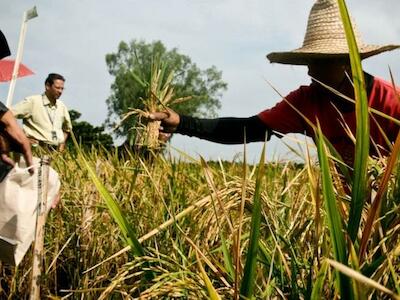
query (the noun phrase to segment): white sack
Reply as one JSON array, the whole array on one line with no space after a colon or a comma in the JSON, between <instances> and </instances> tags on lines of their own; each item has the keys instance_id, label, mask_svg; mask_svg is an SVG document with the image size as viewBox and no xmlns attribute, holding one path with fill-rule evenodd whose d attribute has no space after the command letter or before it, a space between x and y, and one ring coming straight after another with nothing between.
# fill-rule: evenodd
<instances>
[{"instance_id":1,"label":"white sack","mask_svg":"<svg viewBox=\"0 0 400 300\"><path fill-rule=\"evenodd\" d=\"M30 175L26 167L25 163L22 159L10 172L0 185L0 260L13 265L18 265L21 261L34 239L37 215L38 202L38 171L40 160L34 157L34 174ZM57 172L49 166L49 176L47 202L47 211L49 211L52 202L58 194L60 187L60 183Z\"/></svg>"}]
</instances>

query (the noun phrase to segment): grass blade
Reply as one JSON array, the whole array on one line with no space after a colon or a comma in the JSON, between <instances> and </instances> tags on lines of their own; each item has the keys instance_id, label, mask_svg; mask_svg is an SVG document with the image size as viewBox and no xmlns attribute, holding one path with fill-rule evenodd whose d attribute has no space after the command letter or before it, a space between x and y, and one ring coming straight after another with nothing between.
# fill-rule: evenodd
<instances>
[{"instance_id":1,"label":"grass blade","mask_svg":"<svg viewBox=\"0 0 400 300\"><path fill-rule=\"evenodd\" d=\"M200 258L196 250L196 255L198 266L200 270L202 277L205 282L208 293L211 300L220 300L221 298L217 292L212 284L212 283L204 269L204 267L202 266Z\"/></svg>"},{"instance_id":2,"label":"grass blade","mask_svg":"<svg viewBox=\"0 0 400 300\"><path fill-rule=\"evenodd\" d=\"M327 273L328 267L329 265L327 261L324 261L322 264L317 276L316 280L313 287L310 300L316 300L323 299L323 289L324 283Z\"/></svg>"},{"instance_id":3,"label":"grass blade","mask_svg":"<svg viewBox=\"0 0 400 300\"><path fill-rule=\"evenodd\" d=\"M317 147L322 179L322 192L324 199L324 203L328 221L328 225L330 232L330 236L333 249L333 253L336 260L344 264L347 264L347 257L345 239L342 226L342 222L336 202L331 173L329 167L329 163L322 133L320 126L318 125ZM351 283L349 281L345 276L338 274L338 284L340 292L342 296L347 295L351 299L350 295L352 295Z\"/></svg>"},{"instance_id":4,"label":"grass blade","mask_svg":"<svg viewBox=\"0 0 400 300\"><path fill-rule=\"evenodd\" d=\"M387 189L390 177L395 166L400 150L400 132L397 136L392 152L389 158L383 178L378 188L378 190L371 206L369 212L361 240L361 244L359 254L360 259L363 260L364 255L367 247L368 241L372 231L373 224L375 220L377 215L379 215L380 208L383 197Z\"/></svg>"},{"instance_id":5,"label":"grass blade","mask_svg":"<svg viewBox=\"0 0 400 300\"><path fill-rule=\"evenodd\" d=\"M369 129L368 100L365 85L364 76L361 64L361 61L353 29L345 2L344 0L338 0L340 12L349 48L350 59L356 104L355 103L356 115L356 141L354 167L354 176L350 208L348 227L348 232L352 241L355 241L359 227L362 212L367 191L367 165L369 153Z\"/></svg>"},{"instance_id":6,"label":"grass blade","mask_svg":"<svg viewBox=\"0 0 400 300\"><path fill-rule=\"evenodd\" d=\"M229 252L226 240L223 234L222 233L220 234L221 238L221 244L223 256L224 264L224 266L231 281L235 281L234 280L235 273L232 261L232 258Z\"/></svg>"},{"instance_id":7,"label":"grass blade","mask_svg":"<svg viewBox=\"0 0 400 300\"><path fill-rule=\"evenodd\" d=\"M398 134L386 167L385 173L373 202L369 212L364 230L362 237L360 249L359 254L360 260L364 260L364 255L366 250L368 241L372 231L373 224L376 218L377 214L379 214L382 198L385 193L387 189L390 176L394 168L397 161L400 150L400 131ZM396 88L393 76L391 70L389 69L392 85L395 92ZM396 91L397 100L400 101L400 96Z\"/></svg>"},{"instance_id":8,"label":"grass blade","mask_svg":"<svg viewBox=\"0 0 400 300\"><path fill-rule=\"evenodd\" d=\"M344 162L341 156L327 138L324 137L325 143L328 148L329 148L330 154L332 157L338 164L339 169L346 179L347 182L351 183L352 181L347 165ZM307 124L308 125L314 130L316 136L317 134L317 126L289 101L268 81L266 81L270 86L292 109L298 113ZM319 82L318 80L315 81Z\"/></svg>"},{"instance_id":9,"label":"grass blade","mask_svg":"<svg viewBox=\"0 0 400 300\"><path fill-rule=\"evenodd\" d=\"M358 273L360 270L359 263L359 259L355 250L354 246L350 241L349 250L349 258L350 262L349 263L353 270L357 271ZM367 298L365 294L364 296L364 290L361 284L354 280L352 280L353 289L354 293L354 297L355 299L359 299L366 300Z\"/></svg>"},{"instance_id":10,"label":"grass blade","mask_svg":"<svg viewBox=\"0 0 400 300\"><path fill-rule=\"evenodd\" d=\"M336 269L342 273L358 281L363 284L368 285L389 295L394 299L399 300L400 300L400 297L388 289L377 282L348 267L336 261L331 260L327 259L328 263Z\"/></svg>"},{"instance_id":11,"label":"grass blade","mask_svg":"<svg viewBox=\"0 0 400 300\"><path fill-rule=\"evenodd\" d=\"M235 254L235 264L236 270L235 268L234 295L235 300L239 298L239 275L241 272L241 250L240 246L241 242L242 228L243 223L244 209L246 199L247 175L247 161L246 138L246 130L244 129L243 157L242 174L242 184L241 199L239 215L239 224L237 232L235 247L236 247L234 254Z\"/></svg>"},{"instance_id":12,"label":"grass blade","mask_svg":"<svg viewBox=\"0 0 400 300\"><path fill-rule=\"evenodd\" d=\"M240 295L246 298L250 298L252 297L255 284L257 270L256 265L259 245L258 247L260 233L261 213L261 193L262 181L264 176L265 154L265 144L264 144L258 168L255 189L253 201L253 209L251 223L249 247L247 253L246 257L246 261L244 269L244 274L241 282Z\"/></svg>"},{"instance_id":13,"label":"grass blade","mask_svg":"<svg viewBox=\"0 0 400 300\"><path fill-rule=\"evenodd\" d=\"M91 178L99 193L105 202L114 220L118 225L123 235L125 241L130 245L132 250L135 255L140 256L144 255L144 251L141 245L137 239L133 227L129 224L117 202L111 195L107 190L105 186L101 183L95 172L88 162L85 158L79 146L78 145L74 135L72 134L72 138L76 148L78 152L79 161L83 167L87 170Z\"/></svg>"}]
</instances>

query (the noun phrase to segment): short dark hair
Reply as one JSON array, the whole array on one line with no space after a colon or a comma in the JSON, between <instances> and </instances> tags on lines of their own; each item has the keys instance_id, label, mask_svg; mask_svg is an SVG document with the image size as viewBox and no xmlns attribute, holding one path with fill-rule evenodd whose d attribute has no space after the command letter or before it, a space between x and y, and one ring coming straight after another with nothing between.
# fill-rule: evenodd
<instances>
[{"instance_id":1,"label":"short dark hair","mask_svg":"<svg viewBox=\"0 0 400 300\"><path fill-rule=\"evenodd\" d=\"M49 84L50 86L53 85L54 81L57 80L61 80L65 82L65 78L61 75L56 73L50 73L46 79L45 81L45 85Z\"/></svg>"}]
</instances>

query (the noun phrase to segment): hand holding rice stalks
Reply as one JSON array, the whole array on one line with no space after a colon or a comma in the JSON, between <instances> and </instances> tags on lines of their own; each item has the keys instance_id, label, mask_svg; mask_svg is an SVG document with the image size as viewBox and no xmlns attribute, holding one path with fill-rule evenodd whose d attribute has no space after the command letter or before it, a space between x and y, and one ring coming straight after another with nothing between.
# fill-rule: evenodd
<instances>
[{"instance_id":1,"label":"hand holding rice stalks","mask_svg":"<svg viewBox=\"0 0 400 300\"><path fill-rule=\"evenodd\" d=\"M143 104L143 109L133 108L123 115L120 124L133 116L137 118L136 125L132 129L136 131L134 144L136 149L144 150L157 151L161 149L161 143L158 138L161 121L149 120L149 114L158 111L164 111L168 110L168 106L186 101L192 97L188 97L178 98L174 99L174 90L173 86L174 72L173 70L169 71L169 67L158 58L155 58L153 62L149 80L144 81L136 74L132 74L135 79L144 87L146 88L146 94L145 98L140 100Z\"/></svg>"}]
</instances>

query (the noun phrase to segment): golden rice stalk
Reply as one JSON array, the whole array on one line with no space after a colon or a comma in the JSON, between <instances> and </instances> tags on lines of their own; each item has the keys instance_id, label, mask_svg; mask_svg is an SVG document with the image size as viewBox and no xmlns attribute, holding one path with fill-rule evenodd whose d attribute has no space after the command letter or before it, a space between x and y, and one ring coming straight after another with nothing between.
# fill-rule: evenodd
<instances>
[{"instance_id":1,"label":"golden rice stalk","mask_svg":"<svg viewBox=\"0 0 400 300\"><path fill-rule=\"evenodd\" d=\"M161 145L158 139L159 131L161 122L150 120L146 117L149 113L162 110L167 110L167 105L168 105L174 102L174 90L172 84L174 76L174 72L172 71L166 74L167 66L158 59L156 58L152 65L151 77L147 85L148 90L146 99L143 100L144 106L144 114L146 121L143 122L143 118L139 117L138 122L135 144L137 147L146 149L152 151L160 149Z\"/></svg>"},{"instance_id":2,"label":"golden rice stalk","mask_svg":"<svg viewBox=\"0 0 400 300\"><path fill-rule=\"evenodd\" d=\"M143 118L140 117L136 129L135 146L140 149L141 148L151 150L158 150L160 147L160 143L158 139L159 131L161 122L159 121L149 120L143 121Z\"/></svg>"}]
</instances>

